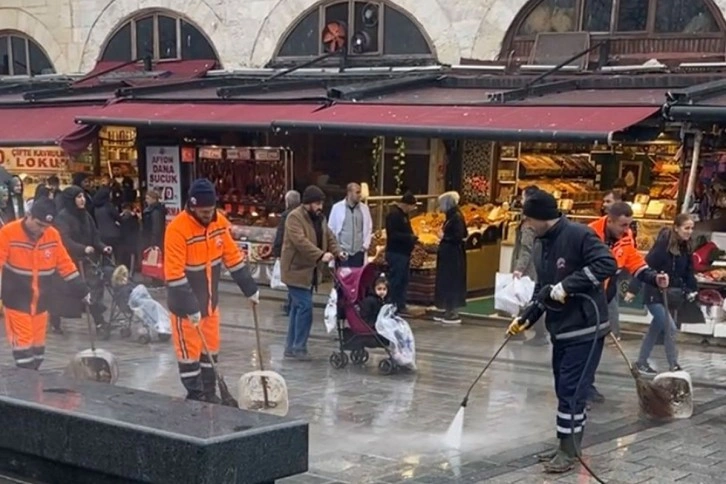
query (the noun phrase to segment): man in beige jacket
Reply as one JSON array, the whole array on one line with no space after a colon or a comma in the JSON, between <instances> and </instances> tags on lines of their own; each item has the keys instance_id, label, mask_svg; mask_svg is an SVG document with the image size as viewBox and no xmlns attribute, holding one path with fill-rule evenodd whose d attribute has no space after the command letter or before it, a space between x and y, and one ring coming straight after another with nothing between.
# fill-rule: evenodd
<instances>
[{"instance_id":1,"label":"man in beige jacket","mask_svg":"<svg viewBox=\"0 0 726 484\"><path fill-rule=\"evenodd\" d=\"M310 360L307 349L307 344L313 320L313 309L312 294L320 280L322 266L338 258L345 258L345 254L341 254L334 236L328 227L322 211L325 195L319 187L308 186L302 196L301 205L290 212L286 220L281 255L281 278L288 288L290 299L289 327L284 357L304 361Z\"/></svg>"}]
</instances>

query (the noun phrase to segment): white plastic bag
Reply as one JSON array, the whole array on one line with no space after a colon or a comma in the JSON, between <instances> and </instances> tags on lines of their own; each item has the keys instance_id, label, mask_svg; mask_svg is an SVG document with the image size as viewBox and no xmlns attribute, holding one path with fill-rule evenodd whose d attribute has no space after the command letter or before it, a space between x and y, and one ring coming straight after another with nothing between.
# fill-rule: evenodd
<instances>
[{"instance_id":1,"label":"white plastic bag","mask_svg":"<svg viewBox=\"0 0 726 484\"><path fill-rule=\"evenodd\" d=\"M324 311L324 316L325 324L328 334L335 330L337 324L338 310L337 306L338 298L337 291L334 289L332 289Z\"/></svg>"},{"instance_id":2,"label":"white plastic bag","mask_svg":"<svg viewBox=\"0 0 726 484\"><path fill-rule=\"evenodd\" d=\"M396 314L396 309L394 305L390 304L386 304L381 309L378 315L375 327L377 333L387 339L390 343L389 349L393 359L398 365L412 369L416 369L415 360L415 343L413 334L409 325L406 321Z\"/></svg>"},{"instance_id":3,"label":"white plastic bag","mask_svg":"<svg viewBox=\"0 0 726 484\"><path fill-rule=\"evenodd\" d=\"M278 289L282 290L286 289L286 285L281 281L281 276L280 259L277 259L274 264L272 272L272 275L270 279L270 287L273 289Z\"/></svg>"},{"instance_id":4,"label":"white plastic bag","mask_svg":"<svg viewBox=\"0 0 726 484\"><path fill-rule=\"evenodd\" d=\"M145 325L154 330L158 334L171 335L171 325L170 316L167 310L158 302L152 298L147 289L143 284L139 284L131 292L128 303L130 308L134 313Z\"/></svg>"},{"instance_id":5,"label":"white plastic bag","mask_svg":"<svg viewBox=\"0 0 726 484\"><path fill-rule=\"evenodd\" d=\"M531 300L534 291L535 283L528 277L523 277L518 279L514 278L512 274L497 273L495 285L495 309L504 312L513 316L517 316L522 308Z\"/></svg>"}]
</instances>

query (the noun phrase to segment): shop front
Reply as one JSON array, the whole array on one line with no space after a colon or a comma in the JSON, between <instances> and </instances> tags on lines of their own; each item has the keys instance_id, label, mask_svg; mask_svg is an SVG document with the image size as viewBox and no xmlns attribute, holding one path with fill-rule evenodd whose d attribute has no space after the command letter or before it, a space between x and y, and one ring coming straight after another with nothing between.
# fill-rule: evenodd
<instances>
[{"instance_id":1,"label":"shop front","mask_svg":"<svg viewBox=\"0 0 726 484\"><path fill-rule=\"evenodd\" d=\"M56 105L52 103L45 103L32 104L21 99L0 106L0 165L10 173L21 177L24 182L24 199L33 197L37 184L42 184L51 176L57 176L63 185L70 184L71 173L76 172L92 173L93 169L93 150L87 143L82 150L70 153L58 145L59 141L74 129L74 116L96 111L100 106L81 103L68 105Z\"/></svg>"}]
</instances>

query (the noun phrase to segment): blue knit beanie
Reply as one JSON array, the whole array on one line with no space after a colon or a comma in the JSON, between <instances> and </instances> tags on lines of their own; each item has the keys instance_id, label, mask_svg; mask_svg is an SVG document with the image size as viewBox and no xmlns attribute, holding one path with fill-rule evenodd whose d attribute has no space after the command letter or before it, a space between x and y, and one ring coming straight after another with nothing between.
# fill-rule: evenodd
<instances>
[{"instance_id":1,"label":"blue knit beanie","mask_svg":"<svg viewBox=\"0 0 726 484\"><path fill-rule=\"evenodd\" d=\"M217 199L215 187L207 178L201 178L203 179L198 179L193 182L189 190L189 207L215 207L217 204Z\"/></svg>"}]
</instances>

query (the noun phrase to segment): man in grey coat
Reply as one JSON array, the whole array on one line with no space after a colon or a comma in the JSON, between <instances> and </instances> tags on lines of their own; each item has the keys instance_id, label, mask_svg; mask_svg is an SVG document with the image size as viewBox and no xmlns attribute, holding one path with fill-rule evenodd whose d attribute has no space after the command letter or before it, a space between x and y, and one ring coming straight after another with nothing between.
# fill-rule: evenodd
<instances>
[{"instance_id":1,"label":"man in grey coat","mask_svg":"<svg viewBox=\"0 0 726 484\"><path fill-rule=\"evenodd\" d=\"M511 272L515 278L528 277L536 282L536 272L534 262L534 256L537 251L541 250L533 228L524 226L523 220L517 228L514 249L512 259ZM537 346L543 346L548 344L547 338L546 329L544 324L535 324L534 329L535 333L534 337L526 341L525 344ZM522 191L522 205L524 205L526 199L534 193L539 190L537 186L529 186Z\"/></svg>"}]
</instances>

